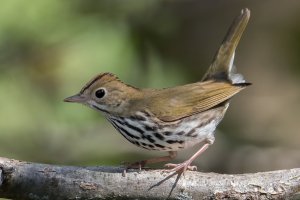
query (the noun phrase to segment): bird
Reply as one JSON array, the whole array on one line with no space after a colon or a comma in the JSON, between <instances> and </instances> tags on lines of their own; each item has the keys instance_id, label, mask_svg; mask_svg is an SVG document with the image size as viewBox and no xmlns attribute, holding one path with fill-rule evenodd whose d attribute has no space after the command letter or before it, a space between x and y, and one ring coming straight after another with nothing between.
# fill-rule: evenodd
<instances>
[{"instance_id":1,"label":"bird","mask_svg":"<svg viewBox=\"0 0 300 200\"><path fill-rule=\"evenodd\" d=\"M212 62L202 79L197 82L173 87L158 89L147 88L143 89L127 84L120 80L115 74L107 72L99 74L86 83L79 93L64 99L65 102L79 103L87 106L101 113L123 137L133 144L147 150L168 152L167 156L158 157L135 162L127 165L127 168L143 168L147 164L172 161L176 156L178 151L189 148L196 145L201 145L198 151L185 161L179 164L169 163L165 164L169 171L178 173L182 173L188 170L197 170L196 166L191 166L192 162L210 146L215 142L215 131L217 126L223 118L229 106L231 98L251 84L245 81L244 77L236 72L234 61L235 53L237 46L250 18L250 10L245 7L235 19L229 29L220 47L214 57Z\"/></svg>"}]
</instances>

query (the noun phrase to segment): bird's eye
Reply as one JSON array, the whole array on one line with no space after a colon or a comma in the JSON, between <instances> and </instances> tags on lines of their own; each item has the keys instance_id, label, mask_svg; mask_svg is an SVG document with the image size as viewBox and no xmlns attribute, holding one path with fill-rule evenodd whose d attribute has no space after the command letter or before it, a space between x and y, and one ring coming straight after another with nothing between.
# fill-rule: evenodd
<instances>
[{"instance_id":1,"label":"bird's eye","mask_svg":"<svg viewBox=\"0 0 300 200\"><path fill-rule=\"evenodd\" d=\"M95 95L98 99L99 97L99 99L104 97L106 93L105 89L101 88L97 90L96 89Z\"/></svg>"}]
</instances>

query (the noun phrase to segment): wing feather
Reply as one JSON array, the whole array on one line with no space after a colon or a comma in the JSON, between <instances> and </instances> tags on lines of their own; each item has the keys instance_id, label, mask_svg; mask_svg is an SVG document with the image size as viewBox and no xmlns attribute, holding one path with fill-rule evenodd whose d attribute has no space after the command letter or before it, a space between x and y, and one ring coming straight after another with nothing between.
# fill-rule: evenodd
<instances>
[{"instance_id":1,"label":"wing feather","mask_svg":"<svg viewBox=\"0 0 300 200\"><path fill-rule=\"evenodd\" d=\"M236 85L226 82L205 81L207 82L201 82L180 86L174 88L170 88L159 90L154 91L147 96L145 102L144 102L147 109L153 113L156 117L163 121L174 121L191 115L205 111L229 99L234 95L243 89L246 85Z\"/></svg>"}]
</instances>

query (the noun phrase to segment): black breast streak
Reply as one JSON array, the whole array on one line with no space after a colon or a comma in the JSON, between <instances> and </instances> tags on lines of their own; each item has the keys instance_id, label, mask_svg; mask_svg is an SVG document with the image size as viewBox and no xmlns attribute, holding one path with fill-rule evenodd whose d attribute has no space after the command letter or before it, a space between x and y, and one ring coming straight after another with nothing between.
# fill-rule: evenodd
<instances>
[{"instance_id":1,"label":"black breast streak","mask_svg":"<svg viewBox=\"0 0 300 200\"><path fill-rule=\"evenodd\" d=\"M183 131L179 131L181 132L175 133L180 136L184 134L186 132Z\"/></svg>"},{"instance_id":2,"label":"black breast streak","mask_svg":"<svg viewBox=\"0 0 300 200\"><path fill-rule=\"evenodd\" d=\"M154 146L150 144L147 144L143 142L139 143L141 144L141 148L142 147L149 150L154 149Z\"/></svg>"},{"instance_id":3,"label":"black breast streak","mask_svg":"<svg viewBox=\"0 0 300 200\"><path fill-rule=\"evenodd\" d=\"M181 144L185 141L177 140L167 140L166 142L169 144L173 144L176 143Z\"/></svg>"},{"instance_id":4,"label":"black breast streak","mask_svg":"<svg viewBox=\"0 0 300 200\"><path fill-rule=\"evenodd\" d=\"M169 136L173 134L171 133L173 132L168 131L164 132L164 134L165 136Z\"/></svg>"},{"instance_id":5,"label":"black breast streak","mask_svg":"<svg viewBox=\"0 0 300 200\"><path fill-rule=\"evenodd\" d=\"M152 150L150 149L149 148L144 146L140 146L140 147L148 150Z\"/></svg>"},{"instance_id":6,"label":"black breast streak","mask_svg":"<svg viewBox=\"0 0 300 200\"><path fill-rule=\"evenodd\" d=\"M164 136L156 132L155 134L154 132L154 136L160 140L162 140L162 141L166 138Z\"/></svg>"},{"instance_id":7,"label":"black breast streak","mask_svg":"<svg viewBox=\"0 0 300 200\"><path fill-rule=\"evenodd\" d=\"M136 139L140 139L141 138L130 133L125 129L119 125L117 123L113 122L117 127L119 131L123 133L124 134L125 134L132 138Z\"/></svg>"},{"instance_id":8,"label":"black breast streak","mask_svg":"<svg viewBox=\"0 0 300 200\"><path fill-rule=\"evenodd\" d=\"M140 143L144 146L148 145L146 143L142 142Z\"/></svg>"},{"instance_id":9,"label":"black breast streak","mask_svg":"<svg viewBox=\"0 0 300 200\"><path fill-rule=\"evenodd\" d=\"M127 140L132 143L135 143L133 141L127 138L124 134L124 133L121 132L118 127L114 121L109 120L116 130L118 130L119 133Z\"/></svg>"},{"instance_id":10,"label":"black breast streak","mask_svg":"<svg viewBox=\"0 0 300 200\"><path fill-rule=\"evenodd\" d=\"M113 121L115 121L120 124L124 125L124 121L122 121L116 118L112 118Z\"/></svg>"},{"instance_id":11,"label":"black breast streak","mask_svg":"<svg viewBox=\"0 0 300 200\"><path fill-rule=\"evenodd\" d=\"M149 150L151 150L150 147L149 149L145 143L141 143L137 141L131 141L132 143L142 148Z\"/></svg>"},{"instance_id":12,"label":"black breast streak","mask_svg":"<svg viewBox=\"0 0 300 200\"><path fill-rule=\"evenodd\" d=\"M135 141L131 142L138 146L142 146L141 145L138 141Z\"/></svg>"},{"instance_id":13,"label":"black breast streak","mask_svg":"<svg viewBox=\"0 0 300 200\"><path fill-rule=\"evenodd\" d=\"M153 131L153 132L157 130L158 129L154 126L151 126L151 127L147 125L144 125L145 130L148 131Z\"/></svg>"},{"instance_id":14,"label":"black breast streak","mask_svg":"<svg viewBox=\"0 0 300 200\"><path fill-rule=\"evenodd\" d=\"M155 141L155 139L154 141L150 135L143 135L142 137L143 139L147 139L150 143L154 143Z\"/></svg>"},{"instance_id":15,"label":"black breast streak","mask_svg":"<svg viewBox=\"0 0 300 200\"><path fill-rule=\"evenodd\" d=\"M155 146L161 148L165 149L164 148L166 147L159 144L154 143Z\"/></svg>"},{"instance_id":16,"label":"black breast streak","mask_svg":"<svg viewBox=\"0 0 300 200\"><path fill-rule=\"evenodd\" d=\"M192 135L195 131L195 129L191 129L186 135L186 136L191 137L192 137Z\"/></svg>"},{"instance_id":17,"label":"black breast streak","mask_svg":"<svg viewBox=\"0 0 300 200\"><path fill-rule=\"evenodd\" d=\"M137 127L132 125L125 121L124 120L124 125L138 132L142 135L143 135L144 131Z\"/></svg>"}]
</instances>

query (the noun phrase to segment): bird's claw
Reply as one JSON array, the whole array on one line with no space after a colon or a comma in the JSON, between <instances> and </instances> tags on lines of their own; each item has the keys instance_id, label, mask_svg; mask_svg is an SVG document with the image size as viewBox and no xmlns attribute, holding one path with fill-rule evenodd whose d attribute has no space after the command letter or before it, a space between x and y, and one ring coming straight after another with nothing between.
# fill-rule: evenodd
<instances>
[{"instance_id":1,"label":"bird's claw","mask_svg":"<svg viewBox=\"0 0 300 200\"><path fill-rule=\"evenodd\" d=\"M126 162L122 162L122 166L123 164L125 168L123 172L123 176L126 176L126 173L128 169L138 169L140 171L143 169L147 162L145 161L147 160L141 160L143 161L139 161L132 163Z\"/></svg>"},{"instance_id":2,"label":"bird's claw","mask_svg":"<svg viewBox=\"0 0 300 200\"><path fill-rule=\"evenodd\" d=\"M193 166L189 165L192 163L186 162L182 162L184 163L176 164L170 163L163 165L167 168L172 168L170 169L163 170L166 172L172 172L183 173L188 170L192 171L196 171L197 170L197 166Z\"/></svg>"}]
</instances>

